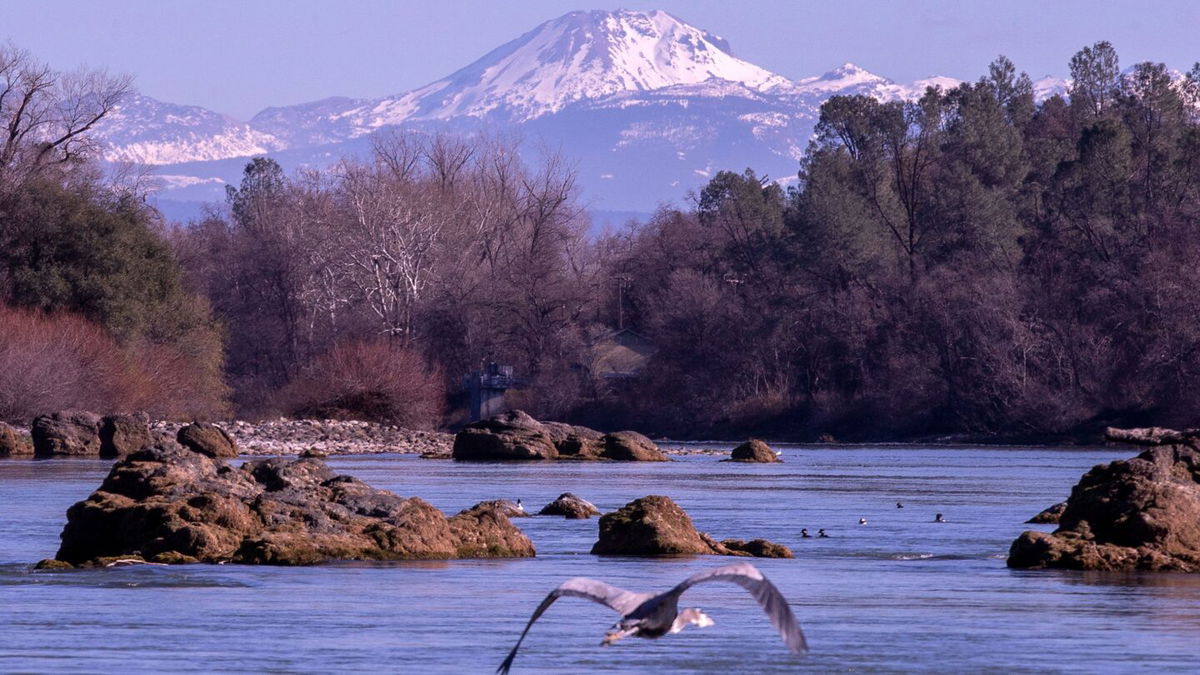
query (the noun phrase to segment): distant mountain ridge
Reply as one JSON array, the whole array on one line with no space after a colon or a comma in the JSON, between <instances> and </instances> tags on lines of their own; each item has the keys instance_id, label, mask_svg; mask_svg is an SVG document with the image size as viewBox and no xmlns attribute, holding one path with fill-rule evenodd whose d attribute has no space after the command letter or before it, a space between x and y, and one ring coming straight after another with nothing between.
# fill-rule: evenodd
<instances>
[{"instance_id":1,"label":"distant mountain ridge","mask_svg":"<svg viewBox=\"0 0 1200 675\"><path fill-rule=\"evenodd\" d=\"M154 165L164 177L163 198L187 201L220 198L222 183L236 181L245 158L268 153L289 168L326 165L344 155L363 152L370 135L381 129L472 131L481 128L507 128L576 159L585 197L610 210L651 211L657 203L677 199L718 170L752 168L775 177L794 175L824 101L833 95L862 94L886 100L918 98L928 86L955 87L961 81L939 76L903 85L848 63L819 76L792 80L736 57L726 40L660 11L576 11L546 22L446 77L410 92L374 99L335 97L298 105L266 108L246 123L199 107L174 105L145 96L134 96L97 128L106 160ZM1036 82L1039 95L1049 96L1065 87L1063 81L1049 78Z\"/></svg>"}]
</instances>

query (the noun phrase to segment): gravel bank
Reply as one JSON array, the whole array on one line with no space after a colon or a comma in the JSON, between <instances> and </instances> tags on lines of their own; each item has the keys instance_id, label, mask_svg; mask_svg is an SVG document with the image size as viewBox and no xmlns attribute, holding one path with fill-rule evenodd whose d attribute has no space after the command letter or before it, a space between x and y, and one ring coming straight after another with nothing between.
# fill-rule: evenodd
<instances>
[{"instance_id":1,"label":"gravel bank","mask_svg":"<svg viewBox=\"0 0 1200 675\"><path fill-rule=\"evenodd\" d=\"M360 421L278 419L258 422L234 421L217 423L234 438L243 455L297 455L307 450L332 455L399 453L449 457L453 442L453 435L441 432L414 430ZM171 422L157 422L152 425L153 430L166 432L173 437L183 424Z\"/></svg>"}]
</instances>

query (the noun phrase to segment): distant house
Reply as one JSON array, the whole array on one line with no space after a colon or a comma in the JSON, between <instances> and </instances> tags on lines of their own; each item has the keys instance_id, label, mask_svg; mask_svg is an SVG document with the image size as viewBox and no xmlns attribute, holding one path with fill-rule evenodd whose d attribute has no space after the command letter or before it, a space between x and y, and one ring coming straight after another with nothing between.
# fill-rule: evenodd
<instances>
[{"instance_id":1,"label":"distant house","mask_svg":"<svg viewBox=\"0 0 1200 675\"><path fill-rule=\"evenodd\" d=\"M639 373L657 350L652 340L630 329L623 329L605 333L593 339L592 346L592 371L596 376L610 380L618 380L633 377Z\"/></svg>"}]
</instances>

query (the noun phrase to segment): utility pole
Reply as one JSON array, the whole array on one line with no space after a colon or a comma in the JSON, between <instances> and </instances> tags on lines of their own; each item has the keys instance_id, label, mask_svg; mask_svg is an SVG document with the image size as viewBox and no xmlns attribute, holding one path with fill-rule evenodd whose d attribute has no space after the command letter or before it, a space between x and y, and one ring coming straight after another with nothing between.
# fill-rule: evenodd
<instances>
[{"instance_id":1,"label":"utility pole","mask_svg":"<svg viewBox=\"0 0 1200 675\"><path fill-rule=\"evenodd\" d=\"M623 330L623 305L624 291L633 278L631 276L622 274L612 277L616 280L618 288L618 331Z\"/></svg>"}]
</instances>

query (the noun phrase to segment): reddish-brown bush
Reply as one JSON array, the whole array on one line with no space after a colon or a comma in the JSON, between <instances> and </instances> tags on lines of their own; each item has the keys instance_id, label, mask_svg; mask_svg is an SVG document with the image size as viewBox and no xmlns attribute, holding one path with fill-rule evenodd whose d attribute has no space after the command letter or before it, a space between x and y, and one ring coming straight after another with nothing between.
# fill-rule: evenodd
<instances>
[{"instance_id":1,"label":"reddish-brown bush","mask_svg":"<svg viewBox=\"0 0 1200 675\"><path fill-rule=\"evenodd\" d=\"M295 416L338 419L354 419L390 423L410 428L431 428L437 426L443 412L445 395L442 375L430 367L416 350L392 345L383 339L369 342L348 342L339 344L326 354L316 359L279 393L279 407Z\"/></svg>"},{"instance_id":2,"label":"reddish-brown bush","mask_svg":"<svg viewBox=\"0 0 1200 675\"><path fill-rule=\"evenodd\" d=\"M0 419L23 423L40 414L62 409L84 409L102 413L143 410L159 417L206 416L224 413L224 387L190 377L200 369L187 357L172 349L157 345L123 347L100 326L81 317L65 313L48 315L36 311L10 308L0 305Z\"/></svg>"}]
</instances>

